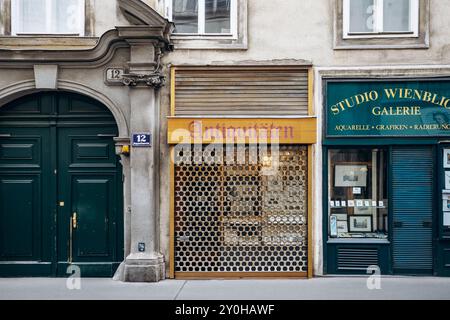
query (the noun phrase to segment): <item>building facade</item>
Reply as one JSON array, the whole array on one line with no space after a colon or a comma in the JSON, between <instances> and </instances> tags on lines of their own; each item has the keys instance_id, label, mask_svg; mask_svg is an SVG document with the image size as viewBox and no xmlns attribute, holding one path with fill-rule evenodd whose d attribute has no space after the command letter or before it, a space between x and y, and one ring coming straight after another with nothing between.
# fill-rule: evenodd
<instances>
[{"instance_id":1,"label":"building facade","mask_svg":"<svg viewBox=\"0 0 450 320\"><path fill-rule=\"evenodd\" d=\"M65 276L78 266L82 276L107 276L126 281L157 281L167 278L306 277L328 274L359 274L378 266L383 274L426 274L447 277L450 258L447 167L450 83L450 55L445 16L450 9L443 3L426 0L339 0L333 1L169 0L1 0L0 77L0 276Z\"/></svg>"}]
</instances>

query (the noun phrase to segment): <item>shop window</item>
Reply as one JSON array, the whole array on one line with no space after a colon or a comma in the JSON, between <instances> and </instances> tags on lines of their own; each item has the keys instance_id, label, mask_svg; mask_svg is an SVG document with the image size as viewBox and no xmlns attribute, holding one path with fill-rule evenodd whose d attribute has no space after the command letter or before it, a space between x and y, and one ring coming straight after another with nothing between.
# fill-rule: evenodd
<instances>
[{"instance_id":1,"label":"shop window","mask_svg":"<svg viewBox=\"0 0 450 320\"><path fill-rule=\"evenodd\" d=\"M328 180L329 190L328 208L329 216L329 238L359 238L388 239L388 212L386 151L382 149L335 149L328 152L329 176Z\"/></svg>"},{"instance_id":2,"label":"shop window","mask_svg":"<svg viewBox=\"0 0 450 320\"><path fill-rule=\"evenodd\" d=\"M417 37L418 32L419 0L344 0L344 38L357 37L375 37L380 36L387 37L392 36L413 37Z\"/></svg>"},{"instance_id":3,"label":"shop window","mask_svg":"<svg viewBox=\"0 0 450 320\"><path fill-rule=\"evenodd\" d=\"M175 23L175 29L173 37L176 48L220 48L245 49L247 44L247 39L246 35L247 29L246 25L247 5L247 0L166 0L166 14L168 19Z\"/></svg>"},{"instance_id":4,"label":"shop window","mask_svg":"<svg viewBox=\"0 0 450 320\"><path fill-rule=\"evenodd\" d=\"M11 0L11 31L12 35L57 35L84 36L85 12L85 0Z\"/></svg>"},{"instance_id":5,"label":"shop window","mask_svg":"<svg viewBox=\"0 0 450 320\"><path fill-rule=\"evenodd\" d=\"M430 0L336 0L335 15L334 14L335 24L334 36L335 38L335 49L375 49L384 48L388 49L393 48L429 48L429 22Z\"/></svg>"}]
</instances>

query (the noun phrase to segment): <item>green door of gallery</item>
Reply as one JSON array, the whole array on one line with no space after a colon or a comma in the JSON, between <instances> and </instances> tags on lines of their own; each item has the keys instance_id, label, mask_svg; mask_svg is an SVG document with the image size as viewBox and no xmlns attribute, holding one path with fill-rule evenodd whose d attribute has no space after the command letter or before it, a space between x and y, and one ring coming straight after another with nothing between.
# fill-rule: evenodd
<instances>
[{"instance_id":1,"label":"green door of gallery","mask_svg":"<svg viewBox=\"0 0 450 320\"><path fill-rule=\"evenodd\" d=\"M89 98L69 93L48 92L26 96L0 108L0 276L68 276L68 266L80 266L81 277L98 276L111 277L123 259L122 169L115 151L113 137L117 136L117 126L111 113L101 104Z\"/></svg>"}]
</instances>

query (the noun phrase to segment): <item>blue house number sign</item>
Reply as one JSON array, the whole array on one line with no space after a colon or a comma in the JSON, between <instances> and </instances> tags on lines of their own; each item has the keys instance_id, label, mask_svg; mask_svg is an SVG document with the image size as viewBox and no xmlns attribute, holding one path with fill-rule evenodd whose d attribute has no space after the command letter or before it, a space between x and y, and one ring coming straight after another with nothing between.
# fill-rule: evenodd
<instances>
[{"instance_id":1,"label":"blue house number sign","mask_svg":"<svg viewBox=\"0 0 450 320\"><path fill-rule=\"evenodd\" d=\"M132 137L132 146L135 147L151 147L151 134L149 133L134 133Z\"/></svg>"}]
</instances>

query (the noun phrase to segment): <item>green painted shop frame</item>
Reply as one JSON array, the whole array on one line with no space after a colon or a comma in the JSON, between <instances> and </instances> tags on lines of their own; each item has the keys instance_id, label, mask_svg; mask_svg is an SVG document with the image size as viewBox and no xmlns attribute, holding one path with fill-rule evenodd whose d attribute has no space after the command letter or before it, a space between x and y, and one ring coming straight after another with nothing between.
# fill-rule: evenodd
<instances>
[{"instance_id":1,"label":"green painted shop frame","mask_svg":"<svg viewBox=\"0 0 450 320\"><path fill-rule=\"evenodd\" d=\"M324 274L367 274L373 272L375 266L379 267L382 274L396 274L450 276L450 172L445 176L450 169L450 78L390 79L347 79L325 78L324 82L323 169L323 212ZM336 235L335 218L330 219L335 205L339 202L333 199L338 178L334 158L328 155L335 153L344 154L357 150L375 150L383 150L385 156L386 210L387 214L384 238L353 237L352 232ZM355 208L345 208L349 221L351 213L356 214L356 199L350 201ZM350 206L348 199L344 199L344 204Z\"/></svg>"}]
</instances>

